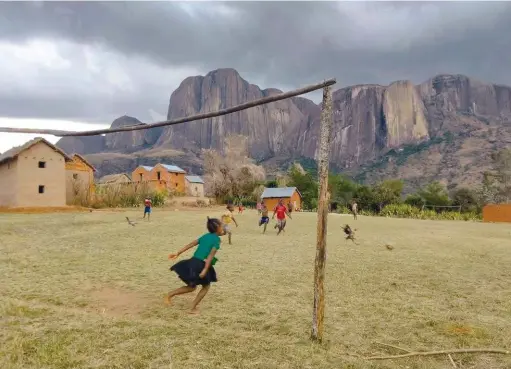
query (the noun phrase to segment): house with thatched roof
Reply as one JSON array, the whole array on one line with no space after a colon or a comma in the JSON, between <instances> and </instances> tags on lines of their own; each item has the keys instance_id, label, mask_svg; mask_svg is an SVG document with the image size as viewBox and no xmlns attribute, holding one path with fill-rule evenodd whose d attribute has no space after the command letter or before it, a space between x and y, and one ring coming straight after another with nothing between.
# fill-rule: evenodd
<instances>
[{"instance_id":1,"label":"house with thatched roof","mask_svg":"<svg viewBox=\"0 0 511 369\"><path fill-rule=\"evenodd\" d=\"M23 145L13 148L0 155L0 207L61 207L66 205L66 164L74 160L60 149L45 139L39 137L27 142Z\"/></svg>"}]
</instances>

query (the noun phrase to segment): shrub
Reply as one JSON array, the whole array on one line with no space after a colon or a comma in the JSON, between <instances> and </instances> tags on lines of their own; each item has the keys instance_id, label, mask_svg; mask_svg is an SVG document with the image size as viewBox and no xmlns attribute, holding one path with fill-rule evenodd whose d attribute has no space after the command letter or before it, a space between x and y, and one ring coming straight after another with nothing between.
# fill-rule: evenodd
<instances>
[{"instance_id":1,"label":"shrub","mask_svg":"<svg viewBox=\"0 0 511 369\"><path fill-rule=\"evenodd\" d=\"M151 197L153 206L158 207L160 207L164 205L166 200L168 197L168 193L165 191L156 191L156 192L149 196Z\"/></svg>"},{"instance_id":2,"label":"shrub","mask_svg":"<svg viewBox=\"0 0 511 369\"><path fill-rule=\"evenodd\" d=\"M380 214L381 216L399 218L423 219L436 220L453 220L476 221L481 219L480 215L475 212L463 213L451 211L447 211L438 213L436 211L427 209L423 210L408 204L392 204L385 206Z\"/></svg>"},{"instance_id":3,"label":"shrub","mask_svg":"<svg viewBox=\"0 0 511 369\"><path fill-rule=\"evenodd\" d=\"M93 203L90 205L94 208L99 208L132 207L138 207L142 206L143 202L146 197L151 197L153 206L160 207L164 205L170 194L166 191L157 191L151 190L147 184L143 183L130 183L125 185L98 186Z\"/></svg>"}]
</instances>

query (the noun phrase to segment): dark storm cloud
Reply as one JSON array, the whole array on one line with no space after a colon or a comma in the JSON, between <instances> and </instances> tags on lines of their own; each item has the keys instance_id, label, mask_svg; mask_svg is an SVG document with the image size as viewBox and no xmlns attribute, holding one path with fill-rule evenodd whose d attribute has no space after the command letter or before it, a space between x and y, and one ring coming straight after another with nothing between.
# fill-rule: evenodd
<instances>
[{"instance_id":1,"label":"dark storm cloud","mask_svg":"<svg viewBox=\"0 0 511 369\"><path fill-rule=\"evenodd\" d=\"M263 87L291 88L331 77L338 77L339 86L363 83L385 84L398 79L410 79L418 83L438 73L462 73L493 82L511 84L511 4L486 2L473 3L417 3L256 2L222 3L112 2L108 3L88 2L59 3L55 2L0 2L0 41L21 42L35 37L68 41L85 45L98 45L131 57L144 57L150 62L167 68L186 67L205 72L222 67L235 67L244 78ZM134 105L111 100L110 110ZM89 108L72 108L76 103L69 102L69 111L89 113ZM173 86L159 87L167 100ZM150 102L141 98L140 107L145 110ZM0 107L0 115L8 110L4 102ZM138 78L159 79L154 74ZM60 112L67 116L67 107Z\"/></svg>"}]
</instances>

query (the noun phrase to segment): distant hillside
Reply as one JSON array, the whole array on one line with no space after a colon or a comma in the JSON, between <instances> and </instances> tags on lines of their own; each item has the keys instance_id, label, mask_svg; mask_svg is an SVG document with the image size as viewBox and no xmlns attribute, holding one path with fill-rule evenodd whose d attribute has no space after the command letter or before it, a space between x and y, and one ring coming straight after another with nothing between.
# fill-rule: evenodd
<instances>
[{"instance_id":1,"label":"distant hillside","mask_svg":"<svg viewBox=\"0 0 511 369\"><path fill-rule=\"evenodd\" d=\"M408 81L397 81L388 86L372 85L360 85L343 88L333 92L334 122L331 155L332 168L352 175L361 180L374 181L390 177L404 178L413 187L432 180L440 180L453 187L460 183L469 185L480 180L482 170L488 166L490 151L505 147L511 142L511 87L486 83L461 75L439 75L417 86ZM173 162L196 173L201 173L201 149L221 148L225 135L232 133L248 136L250 156L274 170L284 169L295 160L313 163L317 148L319 129L320 107L310 100L297 97L221 117L163 128L82 138L63 138L57 144L66 151L84 154L97 166L100 175L131 170L140 164L153 164L159 161ZM171 95L168 113L169 119L220 109L281 92L275 89L262 89L246 81L234 69L218 69L203 76L187 77ZM112 126L143 124L135 118L124 116L113 121Z\"/></svg>"}]
</instances>

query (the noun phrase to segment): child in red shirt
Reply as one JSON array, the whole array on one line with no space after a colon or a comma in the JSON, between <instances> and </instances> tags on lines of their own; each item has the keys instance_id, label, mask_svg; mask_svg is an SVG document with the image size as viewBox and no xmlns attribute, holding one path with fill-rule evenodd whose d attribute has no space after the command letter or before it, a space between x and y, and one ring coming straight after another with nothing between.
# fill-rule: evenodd
<instances>
[{"instance_id":1,"label":"child in red shirt","mask_svg":"<svg viewBox=\"0 0 511 369\"><path fill-rule=\"evenodd\" d=\"M279 235L284 229L286 225L286 215L291 219L292 219L288 211L287 207L283 204L283 200L281 199L280 198L278 205L275 207L274 212L272 218L273 219L274 219L276 214L277 216L277 223L275 227L273 228L278 228L278 232L277 235Z\"/></svg>"},{"instance_id":2,"label":"child in red shirt","mask_svg":"<svg viewBox=\"0 0 511 369\"><path fill-rule=\"evenodd\" d=\"M145 219L146 213L148 217L148 221L150 220L150 216L151 212L152 204L151 200L148 198L147 197L144 201L144 214L143 218Z\"/></svg>"}]
</instances>

